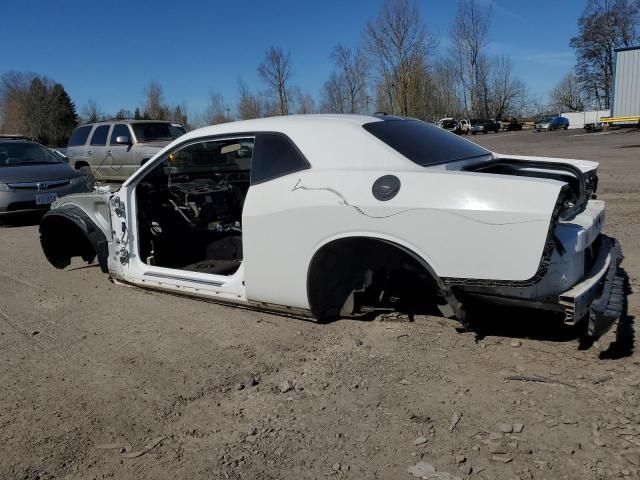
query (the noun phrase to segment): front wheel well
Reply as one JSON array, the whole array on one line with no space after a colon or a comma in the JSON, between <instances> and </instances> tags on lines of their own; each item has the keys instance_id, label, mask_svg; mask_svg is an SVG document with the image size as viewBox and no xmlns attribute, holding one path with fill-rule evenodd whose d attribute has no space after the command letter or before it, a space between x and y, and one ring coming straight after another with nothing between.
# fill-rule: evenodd
<instances>
[{"instance_id":1,"label":"front wheel well","mask_svg":"<svg viewBox=\"0 0 640 480\"><path fill-rule=\"evenodd\" d=\"M92 263L97 257L100 268L103 272L108 273L108 243L102 230L80 209L73 206L51 210L45 214L40 223L40 239L44 254L49 262L56 268L63 269L71 263L71 258L78 256L88 263Z\"/></svg>"},{"instance_id":2,"label":"front wheel well","mask_svg":"<svg viewBox=\"0 0 640 480\"><path fill-rule=\"evenodd\" d=\"M309 266L307 282L307 295L312 314L320 320L328 320L342 315L359 314L377 310L395 310L410 313L435 313L437 305L444 303L444 286L431 267L420 257L403 246L382 239L367 237L349 237L332 241L320 248L313 257Z\"/></svg>"},{"instance_id":3,"label":"front wheel well","mask_svg":"<svg viewBox=\"0 0 640 480\"><path fill-rule=\"evenodd\" d=\"M79 256L84 260L89 263L93 262L96 257L96 251L89 240L80 227L71 220L67 218L53 215L43 218L40 227L40 238L43 251L46 257L53 266L60 269L67 267L70 263L72 257Z\"/></svg>"},{"instance_id":4,"label":"front wheel well","mask_svg":"<svg viewBox=\"0 0 640 480\"><path fill-rule=\"evenodd\" d=\"M90 167L89 163L85 161L76 161L74 165L74 167L77 171L78 170L83 167Z\"/></svg>"}]
</instances>

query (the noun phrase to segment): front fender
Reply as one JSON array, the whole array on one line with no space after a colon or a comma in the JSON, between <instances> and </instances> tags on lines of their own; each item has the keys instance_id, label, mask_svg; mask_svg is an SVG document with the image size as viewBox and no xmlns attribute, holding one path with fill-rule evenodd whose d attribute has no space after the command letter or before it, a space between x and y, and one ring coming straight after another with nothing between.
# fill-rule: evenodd
<instances>
[{"instance_id":1,"label":"front fender","mask_svg":"<svg viewBox=\"0 0 640 480\"><path fill-rule=\"evenodd\" d=\"M97 258L100 267L103 272L108 273L108 239L103 230L78 206L68 204L61 207L50 210L42 218L39 229L42 249L48 261L55 267L61 269L67 267L70 263L72 258L78 256L88 263L92 263Z\"/></svg>"}]
</instances>

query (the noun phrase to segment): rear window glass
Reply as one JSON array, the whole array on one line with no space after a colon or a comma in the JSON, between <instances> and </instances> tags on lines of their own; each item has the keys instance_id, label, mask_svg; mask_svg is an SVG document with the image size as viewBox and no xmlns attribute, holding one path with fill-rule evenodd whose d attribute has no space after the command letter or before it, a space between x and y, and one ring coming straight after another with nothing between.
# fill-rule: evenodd
<instances>
[{"instance_id":1,"label":"rear window glass","mask_svg":"<svg viewBox=\"0 0 640 480\"><path fill-rule=\"evenodd\" d=\"M85 144L92 127L91 125L87 125L89 126L84 126L76 128L73 133L68 143L68 147L75 146L80 146Z\"/></svg>"},{"instance_id":2,"label":"rear window glass","mask_svg":"<svg viewBox=\"0 0 640 480\"><path fill-rule=\"evenodd\" d=\"M437 127L417 120L384 120L363 125L364 129L413 162L422 166L436 165L491 154L488 150Z\"/></svg>"},{"instance_id":3,"label":"rear window glass","mask_svg":"<svg viewBox=\"0 0 640 480\"><path fill-rule=\"evenodd\" d=\"M110 127L110 125L104 125L96 128L93 134L91 141L91 146L101 146L106 145L107 137Z\"/></svg>"}]
</instances>

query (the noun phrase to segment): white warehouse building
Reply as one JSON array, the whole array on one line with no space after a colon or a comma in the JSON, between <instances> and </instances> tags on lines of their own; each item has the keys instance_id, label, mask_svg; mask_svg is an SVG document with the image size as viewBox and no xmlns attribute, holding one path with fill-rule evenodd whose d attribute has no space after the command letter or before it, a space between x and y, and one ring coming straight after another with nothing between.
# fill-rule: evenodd
<instances>
[{"instance_id":1,"label":"white warehouse building","mask_svg":"<svg viewBox=\"0 0 640 480\"><path fill-rule=\"evenodd\" d=\"M636 117L640 116L640 46L634 47L615 49L615 65L611 107L611 117Z\"/></svg>"}]
</instances>

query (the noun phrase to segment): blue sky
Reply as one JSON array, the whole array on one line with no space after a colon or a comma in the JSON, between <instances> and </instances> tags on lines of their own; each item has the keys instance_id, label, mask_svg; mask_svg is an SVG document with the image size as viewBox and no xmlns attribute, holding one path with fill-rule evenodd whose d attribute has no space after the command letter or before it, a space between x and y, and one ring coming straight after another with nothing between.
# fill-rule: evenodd
<instances>
[{"instance_id":1,"label":"blue sky","mask_svg":"<svg viewBox=\"0 0 640 480\"><path fill-rule=\"evenodd\" d=\"M294 72L293 82L315 97L332 69L329 52L339 42L351 46L357 43L367 20L376 16L381 0L268 0L246 0L239 2L212 0L103 2L34 0L27 1L5 0L2 10L0 73L10 70L38 72L64 84L80 111L90 97L97 101L103 111L111 114L122 108L132 109L141 104L145 85L154 80L163 86L166 102L184 103L192 114L205 108L209 91L221 92L228 103L236 101L238 79L242 78L252 90L262 88L256 69L269 45L278 45L291 53ZM517 72L526 82L534 94L542 96L570 70L576 61L568 41L577 32L576 22L585 5L584 0L480 0L493 5L488 54L510 55ZM448 30L455 13L455 0L418 0L423 20L429 29L441 37L441 51L446 52Z\"/></svg>"}]
</instances>

